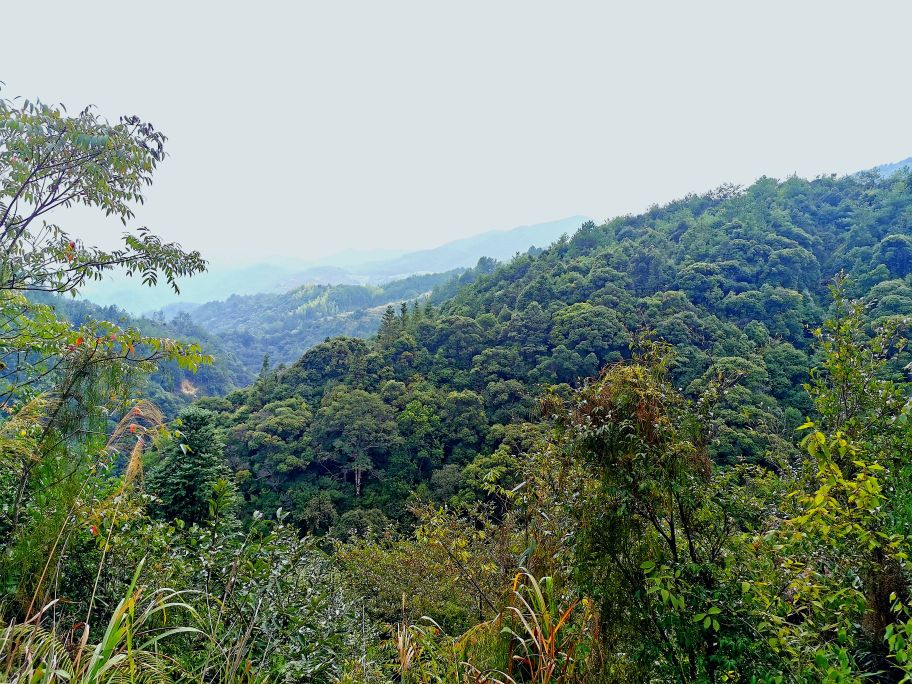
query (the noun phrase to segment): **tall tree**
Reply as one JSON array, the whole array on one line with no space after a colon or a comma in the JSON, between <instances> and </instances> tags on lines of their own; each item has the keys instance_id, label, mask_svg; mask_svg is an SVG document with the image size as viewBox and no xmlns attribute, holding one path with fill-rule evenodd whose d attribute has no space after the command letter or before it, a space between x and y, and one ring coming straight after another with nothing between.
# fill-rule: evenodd
<instances>
[{"instance_id":1,"label":"tall tree","mask_svg":"<svg viewBox=\"0 0 912 684\"><path fill-rule=\"evenodd\" d=\"M609 366L598 380L582 389L561 425L572 453L591 467L595 479L590 493L581 500L576 562L582 587L600 603L603 628L644 679L695 683L717 681L719 663L732 655L718 653L722 644L717 636L722 624L734 634L742 630L740 623L721 611L732 589L723 582L726 567L725 546L735 528L719 501L708 451L709 433L701 413L709 410L710 393L701 406L692 406L668 380L669 347L648 340L632 362Z\"/></svg>"},{"instance_id":2,"label":"tall tree","mask_svg":"<svg viewBox=\"0 0 912 684\"><path fill-rule=\"evenodd\" d=\"M182 520L188 524L201 523L209 517L209 508L217 483L228 480L230 473L224 457L224 443L215 426L213 414L205 409L191 407L180 413L178 420L179 432L161 448L158 457L146 480L146 490L157 499L150 507L153 514L169 520Z\"/></svg>"},{"instance_id":3,"label":"tall tree","mask_svg":"<svg viewBox=\"0 0 912 684\"><path fill-rule=\"evenodd\" d=\"M397 440L398 435L392 409L377 396L362 390L340 386L327 396L316 415L314 427L316 441L325 458L340 464L344 474L351 473L355 487L355 497L361 497L363 477L374 471L378 461Z\"/></svg>"},{"instance_id":4,"label":"tall tree","mask_svg":"<svg viewBox=\"0 0 912 684\"><path fill-rule=\"evenodd\" d=\"M77 293L88 280L97 280L117 266L153 286L161 277L177 292L177 278L203 271L206 264L198 252L186 252L177 244L164 242L144 226L124 233L122 249L105 250L90 246L54 222L55 210L80 204L119 218L125 226L133 217L133 204L144 201L144 190L164 155L165 136L135 116L123 117L113 125L89 108L72 117L62 107L0 99L0 406L28 386L64 368L89 362L98 365L110 362L151 361L164 356L180 357L183 347L150 341L139 354L141 338L133 332L122 333L110 326L100 331L73 331L48 308L22 298L23 292Z\"/></svg>"},{"instance_id":5,"label":"tall tree","mask_svg":"<svg viewBox=\"0 0 912 684\"><path fill-rule=\"evenodd\" d=\"M400 326L396 316L395 311L392 305L388 305L385 310L380 323L380 327L378 335L381 342L386 345L391 344L397 337Z\"/></svg>"},{"instance_id":6,"label":"tall tree","mask_svg":"<svg viewBox=\"0 0 912 684\"><path fill-rule=\"evenodd\" d=\"M146 284L155 284L160 275L177 291L177 278L203 270L205 263L197 252L184 252L179 245L164 243L146 228L123 234L124 248L110 251L89 247L47 218L57 208L78 205L92 206L117 217L125 224L133 218L132 203L143 201L143 189L151 183L154 170L164 158L165 136L135 116L123 117L113 125L88 108L76 116L68 116L63 109L43 104L0 99L0 255L0 290L65 292L77 290L89 279L98 279L104 272L120 265L129 275L138 274Z\"/></svg>"}]
</instances>

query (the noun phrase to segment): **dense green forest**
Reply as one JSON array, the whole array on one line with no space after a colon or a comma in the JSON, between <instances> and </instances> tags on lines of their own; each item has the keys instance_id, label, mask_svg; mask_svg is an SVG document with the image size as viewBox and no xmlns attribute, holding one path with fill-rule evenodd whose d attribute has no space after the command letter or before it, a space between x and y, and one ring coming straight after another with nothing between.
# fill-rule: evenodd
<instances>
[{"instance_id":1,"label":"dense green forest","mask_svg":"<svg viewBox=\"0 0 912 684\"><path fill-rule=\"evenodd\" d=\"M222 345L238 358L248 372L255 374L260 371L264 358L268 356L271 365L287 364L297 360L306 350L330 337L341 335L356 337L370 337L375 333L385 305L426 297L434 287L459 276L461 269L448 272L413 276L376 286L364 285L305 285L286 293L233 296L224 301L209 302L193 309L189 316L179 315L173 321L174 326L189 336L199 329L218 337Z\"/></svg>"},{"instance_id":2,"label":"dense green forest","mask_svg":"<svg viewBox=\"0 0 912 684\"><path fill-rule=\"evenodd\" d=\"M912 538L912 421L906 332L912 299L912 173L760 181L747 188L726 187L600 225L585 223L572 235L501 265L489 258L454 278L411 281L396 292L309 288L275 310L332 314L350 296L366 307L389 301L371 338L332 337L286 366L261 364L254 384L185 405L156 392L168 372L219 392L244 382L245 363L224 333L195 322L131 321L117 312L57 299L116 269L173 287L206 268L204 257L143 229L126 231L119 249L98 250L67 231L58 207L79 204L130 221L165 153L165 136L135 116L111 123L89 108L76 115L41 103L0 100L0 674L10 682L238 682L535 684L617 682L902 682L912 677ZM238 301L233 325L271 316L262 300Z\"/></svg>"},{"instance_id":3,"label":"dense green forest","mask_svg":"<svg viewBox=\"0 0 912 684\"><path fill-rule=\"evenodd\" d=\"M794 448L794 431L813 407L802 386L815 359L811 329L823 321L831 299L826 286L839 271L847 272L852 293L870 297L872 321L912 313L912 292L906 278L912 270L908 178L902 174L885 181L869 175L844 178L761 180L747 189L725 188L598 226L591 223L537 255L521 255L500 269L486 261L463 277L465 284L437 306L412 306L388 312L374 341L334 338L312 349L287 370L270 373L250 389L207 402L230 438L227 453L251 510L284 506L305 529L321 533L354 507L403 521L412 494L439 502L484 498L479 474L498 466L504 482L518 483L514 463L536 431L521 423L532 419L535 400L547 387L563 395L608 364L628 358L635 334L648 329L675 347L670 379L687 397L698 397L721 374L733 383L711 417L718 432L709 448L716 464L769 463L768 454ZM352 424L359 424L360 439L350 437Z\"/></svg>"},{"instance_id":4,"label":"dense green forest","mask_svg":"<svg viewBox=\"0 0 912 684\"><path fill-rule=\"evenodd\" d=\"M78 327L91 320L105 321L135 329L146 335L173 338L200 345L214 361L191 371L179 368L174 362L160 363L150 376L138 378L136 393L154 402L166 416L174 417L180 409L200 397L225 395L235 389L249 386L265 367L284 365L298 359L304 351L330 337L341 335L366 338L374 335L386 305L390 303L428 298L433 288L440 285L442 290L458 287L462 268L452 272L414 276L378 286L344 285L311 285L299 287L289 293L233 296L224 301L210 302L193 309L193 313L181 312L169 317L163 314L136 317L114 306L98 306L89 301L39 292L30 296L35 302L51 306L60 316Z\"/></svg>"}]
</instances>

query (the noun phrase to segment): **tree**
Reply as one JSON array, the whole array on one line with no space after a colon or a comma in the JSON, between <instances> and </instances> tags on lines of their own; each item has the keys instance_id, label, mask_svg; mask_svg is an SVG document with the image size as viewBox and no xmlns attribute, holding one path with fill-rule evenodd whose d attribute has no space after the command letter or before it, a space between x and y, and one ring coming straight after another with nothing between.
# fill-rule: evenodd
<instances>
[{"instance_id":1,"label":"tree","mask_svg":"<svg viewBox=\"0 0 912 684\"><path fill-rule=\"evenodd\" d=\"M818 261L812 253L800 246L774 251L768 258L764 279L768 284L782 286L796 289L814 286L820 279L820 270Z\"/></svg>"},{"instance_id":2,"label":"tree","mask_svg":"<svg viewBox=\"0 0 912 684\"><path fill-rule=\"evenodd\" d=\"M155 516L170 520L182 520L187 524L201 523L209 517L210 501L217 483L231 477L223 454L224 444L215 427L213 414L209 411L192 406L180 413L177 422L180 431L159 450L158 457L146 480L146 490L156 498L150 509Z\"/></svg>"},{"instance_id":3,"label":"tree","mask_svg":"<svg viewBox=\"0 0 912 684\"><path fill-rule=\"evenodd\" d=\"M133 218L132 204L144 201L143 192L164 155L165 136L137 117L125 117L112 125L89 108L72 117L62 107L0 99L0 406L29 386L53 376L84 377L87 366L132 366L165 358L194 366L205 360L196 348L162 340L145 340L135 331L120 331L113 325L99 326L90 321L79 331L57 317L51 308L25 299L22 293L77 293L86 281L99 279L117 266L152 286L162 277L177 292L179 278L203 271L206 264L198 252L184 252L179 244L165 243L145 227L123 234L124 248L108 251L89 246L52 221L56 209L79 205L96 208L126 223Z\"/></svg>"},{"instance_id":4,"label":"tree","mask_svg":"<svg viewBox=\"0 0 912 684\"><path fill-rule=\"evenodd\" d=\"M388 345L392 343L396 338L400 329L400 322L397 318L394 309L392 305L387 305L380 323L379 338L383 344Z\"/></svg>"},{"instance_id":5,"label":"tree","mask_svg":"<svg viewBox=\"0 0 912 684\"><path fill-rule=\"evenodd\" d=\"M606 307L581 302L564 308L553 316L553 326L550 337L551 343L555 348L562 345L583 357L594 353L600 366L611 360L620 360L621 352L629 349L630 337L623 323L615 313Z\"/></svg>"},{"instance_id":6,"label":"tree","mask_svg":"<svg viewBox=\"0 0 912 684\"><path fill-rule=\"evenodd\" d=\"M59 209L80 204L118 218L126 225L133 217L132 205L143 200L143 192L164 155L165 137L137 117L126 117L112 125L89 108L73 117L62 107L0 99L0 421L41 404L40 426L30 436L28 457L7 460L6 454L25 456L23 449L5 450L0 481L12 483L4 500L4 527L9 539L0 562L16 564L16 548L30 549L32 557L61 553L43 534L46 524L64 529L70 522L64 513L80 500L80 487L90 480L91 467L103 468L112 451L104 436L112 416L128 409L127 395L141 375L151 372L159 362L172 361L189 370L210 361L195 344L182 344L169 339L144 336L139 331L88 318L75 325L60 317L52 305L35 301L40 295L75 293L90 279L98 279L117 267L151 285L162 278L176 290L178 278L202 271L206 264L197 252L185 252L178 244L166 243L144 227L123 234L124 247L109 251L92 247L54 222Z\"/></svg>"},{"instance_id":7,"label":"tree","mask_svg":"<svg viewBox=\"0 0 912 684\"><path fill-rule=\"evenodd\" d=\"M154 170L164 158L165 136L137 117L122 117L118 124L110 124L88 107L76 116L68 116L64 110L44 104L0 99L0 255L0 291L29 291L68 292L78 290L88 279L98 279L106 271L120 265L129 275L138 274L146 284L156 284L160 275L177 291L177 278L201 271L206 266L198 252L185 253L177 244L166 244L145 228L124 235L124 248L110 252L87 246L57 225L47 222L48 215L55 209L79 204L100 209L125 223L133 218L132 203L143 201L143 189L151 183Z\"/></svg>"},{"instance_id":8,"label":"tree","mask_svg":"<svg viewBox=\"0 0 912 684\"><path fill-rule=\"evenodd\" d=\"M718 265L699 262L688 265L679 271L677 279L681 287L687 294L690 300L697 304L714 304L722 299L724 279L721 275L721 270Z\"/></svg>"},{"instance_id":9,"label":"tree","mask_svg":"<svg viewBox=\"0 0 912 684\"><path fill-rule=\"evenodd\" d=\"M314 426L315 440L325 459L339 463L344 473L351 473L354 481L356 498L361 496L363 476L374 471L378 459L396 442L398 435L392 409L377 396L366 391L340 386L324 398L323 404L315 416Z\"/></svg>"},{"instance_id":10,"label":"tree","mask_svg":"<svg viewBox=\"0 0 912 684\"><path fill-rule=\"evenodd\" d=\"M440 413L440 408L432 395L417 396L407 403L397 418L399 432L402 436L403 444L414 464L418 473L426 477L442 463L444 453L443 444L445 437L445 432Z\"/></svg>"},{"instance_id":11,"label":"tree","mask_svg":"<svg viewBox=\"0 0 912 684\"><path fill-rule=\"evenodd\" d=\"M506 341L519 349L524 359L531 362L539 355L545 353L548 348L548 336L550 328L550 318L539 302L533 301L522 311L513 313L510 320L505 327L505 337Z\"/></svg>"},{"instance_id":12,"label":"tree","mask_svg":"<svg viewBox=\"0 0 912 684\"><path fill-rule=\"evenodd\" d=\"M832 289L835 301L833 317L815 331L822 357L807 386L819 417L802 425L806 459L785 500L795 504L784 508L778 522L765 536L753 542L764 562L757 565L765 571L750 587L749 596L774 651L816 681L856 681L877 671L890 681L899 681L910 674L910 637L912 626L908 609L910 586L906 567L912 518L910 514L910 472L907 455L912 447L908 384L884 377L888 361L904 348L905 342L894 320L868 331L862 304L844 299L844 282L840 278Z\"/></svg>"},{"instance_id":13,"label":"tree","mask_svg":"<svg viewBox=\"0 0 912 684\"><path fill-rule=\"evenodd\" d=\"M448 451L447 456L448 462L465 463L471 459L480 445L483 434L487 427L487 421L482 397L470 390L448 392L444 401L441 416L446 429Z\"/></svg>"},{"instance_id":14,"label":"tree","mask_svg":"<svg viewBox=\"0 0 912 684\"><path fill-rule=\"evenodd\" d=\"M711 390L701 407L691 406L667 380L668 347L647 341L631 363L610 365L598 380L581 389L568 413L560 419L560 433L571 452L594 470L593 489L579 506L580 525L575 558L582 587L600 604L604 632L618 651L630 654L628 666L643 667L638 676L645 680L694 682L715 681L719 664L732 656L718 653L738 642L723 642L717 635L724 628L729 635L744 629L728 609L729 597L735 593L724 581L726 566L725 546L734 533L734 525L720 503L708 451L709 438L702 415L713 401ZM742 662L743 676L751 670Z\"/></svg>"},{"instance_id":15,"label":"tree","mask_svg":"<svg viewBox=\"0 0 912 684\"><path fill-rule=\"evenodd\" d=\"M894 277L904 277L912 271L912 238L906 235L896 234L890 234L882 240L875 251L874 258L886 266Z\"/></svg>"},{"instance_id":16,"label":"tree","mask_svg":"<svg viewBox=\"0 0 912 684\"><path fill-rule=\"evenodd\" d=\"M474 319L463 316L454 315L443 318L438 327L438 353L452 360L461 368L468 368L473 357L480 352L483 341L484 333L481 327Z\"/></svg>"}]
</instances>

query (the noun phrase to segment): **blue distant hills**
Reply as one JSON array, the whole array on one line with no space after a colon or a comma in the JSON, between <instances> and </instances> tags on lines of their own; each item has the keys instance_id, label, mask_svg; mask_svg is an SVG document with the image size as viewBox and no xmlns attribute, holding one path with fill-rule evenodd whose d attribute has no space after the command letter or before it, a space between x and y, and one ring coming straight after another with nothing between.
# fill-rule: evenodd
<instances>
[{"instance_id":1,"label":"blue distant hills","mask_svg":"<svg viewBox=\"0 0 912 684\"><path fill-rule=\"evenodd\" d=\"M370 285L381 284L414 275L445 272L474 266L480 257L490 257L501 261L534 247L545 248L564 234L572 235L588 217L578 215L552 221L504 230L492 230L470 237L452 241L435 248L410 252L397 251L367 252L350 250L327 258L311 262L290 258L280 262L263 262L240 267L222 268L214 267L208 272L181 283L182 293L179 298L163 287L152 288L140 287L134 279L122 277L89 284L83 292L85 298L102 305L116 305L134 314L148 313L164 309L170 313L192 310L205 302L223 300L232 295L287 292L304 285Z\"/></svg>"},{"instance_id":2,"label":"blue distant hills","mask_svg":"<svg viewBox=\"0 0 912 684\"><path fill-rule=\"evenodd\" d=\"M910 157L898 162L885 164L874 167L872 170L884 177L886 177L900 170L907 169L912 169L912 157Z\"/></svg>"}]
</instances>

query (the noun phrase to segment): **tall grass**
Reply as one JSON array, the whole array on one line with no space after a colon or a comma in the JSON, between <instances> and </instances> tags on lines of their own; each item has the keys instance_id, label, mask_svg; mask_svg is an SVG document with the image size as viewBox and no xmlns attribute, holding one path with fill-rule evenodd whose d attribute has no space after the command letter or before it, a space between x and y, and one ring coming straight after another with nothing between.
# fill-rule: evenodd
<instances>
[{"instance_id":1,"label":"tall grass","mask_svg":"<svg viewBox=\"0 0 912 684\"><path fill-rule=\"evenodd\" d=\"M143 588L137 584L143 566L142 562L137 569L124 597L114 611L99 641L90 646L91 629L88 624L76 625L66 637L42 627L42 619L52 603L24 623L8 625L0 631L0 670L5 680L14 684L48 684L66 682L72 684L104 684L116 682L146 683L171 682L190 678L186 673L182 673L175 662L159 652L159 642L177 634L203 634L199 629L183 625L168 627L168 612L194 614L193 608L182 599L182 592L166 589L157 590L143 602ZM80 627L82 635L76 641L76 633Z\"/></svg>"},{"instance_id":2,"label":"tall grass","mask_svg":"<svg viewBox=\"0 0 912 684\"><path fill-rule=\"evenodd\" d=\"M399 624L391 644L395 654L395 670L402 684L552 684L584 681L589 646L594 640L596 618L587 599L562 602L552 577L537 578L523 569L515 575L507 607L492 620L478 624L458 638L447 637L437 624L425 617L420 625Z\"/></svg>"},{"instance_id":3,"label":"tall grass","mask_svg":"<svg viewBox=\"0 0 912 684\"><path fill-rule=\"evenodd\" d=\"M513 653L509 673L520 672L523 681L539 684L569 681L579 668L578 651L584 648L591 635L588 631L594 621L588 600L574 600L567 606L561 605L552 577L538 578L524 570L517 573L514 581L510 604L507 609L511 624L503 630L513 638Z\"/></svg>"}]
</instances>

